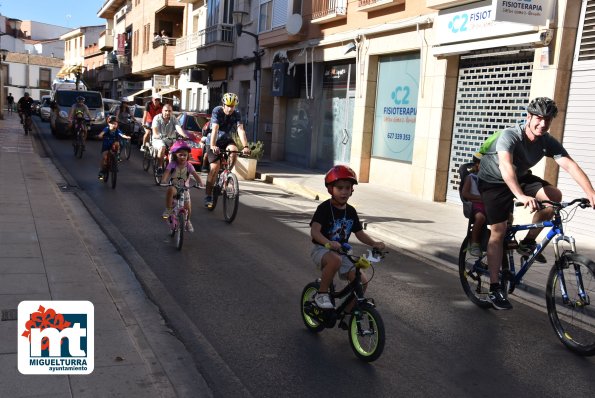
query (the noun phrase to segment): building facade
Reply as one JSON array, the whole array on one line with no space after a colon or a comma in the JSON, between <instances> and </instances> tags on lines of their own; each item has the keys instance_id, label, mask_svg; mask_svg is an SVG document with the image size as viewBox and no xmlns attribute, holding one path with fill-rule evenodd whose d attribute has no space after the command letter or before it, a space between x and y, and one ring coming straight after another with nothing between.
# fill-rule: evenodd
<instances>
[{"instance_id":1,"label":"building facade","mask_svg":"<svg viewBox=\"0 0 595 398\"><path fill-rule=\"evenodd\" d=\"M0 15L0 48L7 50L6 57L1 63L0 84L2 88L0 105L4 106L4 100L10 92L17 100L27 91L34 99L38 99L42 96L49 93L52 80L56 77L63 63L62 57L64 53L60 50L63 46L58 37L69 29L67 28L30 21L23 21Z\"/></svg>"}]
</instances>

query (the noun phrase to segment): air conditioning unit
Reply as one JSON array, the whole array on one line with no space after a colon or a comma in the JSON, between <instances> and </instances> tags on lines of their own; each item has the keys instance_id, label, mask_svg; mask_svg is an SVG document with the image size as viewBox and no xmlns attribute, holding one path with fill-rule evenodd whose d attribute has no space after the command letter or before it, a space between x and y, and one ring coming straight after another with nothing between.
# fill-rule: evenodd
<instances>
[{"instance_id":1,"label":"air conditioning unit","mask_svg":"<svg viewBox=\"0 0 595 398\"><path fill-rule=\"evenodd\" d=\"M208 79L209 75L208 71L203 69L192 69L191 71L190 69L189 80L191 82L196 82L205 85L208 83Z\"/></svg>"}]
</instances>

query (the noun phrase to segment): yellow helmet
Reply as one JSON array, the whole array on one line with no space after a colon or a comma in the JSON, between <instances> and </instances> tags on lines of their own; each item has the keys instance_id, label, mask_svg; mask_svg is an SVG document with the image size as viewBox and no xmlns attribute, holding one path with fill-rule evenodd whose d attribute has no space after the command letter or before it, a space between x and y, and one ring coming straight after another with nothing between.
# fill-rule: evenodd
<instances>
[{"instance_id":1,"label":"yellow helmet","mask_svg":"<svg viewBox=\"0 0 595 398\"><path fill-rule=\"evenodd\" d=\"M231 106L236 106L240 103L239 102L238 96L234 93L225 93L222 98L222 102L224 105Z\"/></svg>"}]
</instances>

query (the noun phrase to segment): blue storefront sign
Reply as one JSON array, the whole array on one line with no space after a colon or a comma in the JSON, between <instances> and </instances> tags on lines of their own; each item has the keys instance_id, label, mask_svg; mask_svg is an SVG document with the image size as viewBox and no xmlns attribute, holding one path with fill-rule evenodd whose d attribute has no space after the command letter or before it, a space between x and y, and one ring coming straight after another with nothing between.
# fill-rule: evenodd
<instances>
[{"instance_id":1,"label":"blue storefront sign","mask_svg":"<svg viewBox=\"0 0 595 398\"><path fill-rule=\"evenodd\" d=\"M419 53L384 57L379 60L378 86L376 99L374 132L373 133L372 156L411 163L412 159L415 134L419 86L420 64Z\"/></svg>"}]
</instances>

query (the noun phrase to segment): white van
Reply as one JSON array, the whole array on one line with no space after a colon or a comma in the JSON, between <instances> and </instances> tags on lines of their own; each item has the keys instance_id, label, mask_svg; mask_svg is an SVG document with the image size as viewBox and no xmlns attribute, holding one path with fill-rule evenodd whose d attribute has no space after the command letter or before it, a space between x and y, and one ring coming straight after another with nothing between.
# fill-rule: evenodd
<instances>
[{"instance_id":1,"label":"white van","mask_svg":"<svg viewBox=\"0 0 595 398\"><path fill-rule=\"evenodd\" d=\"M60 136L67 136L72 134L68 126L68 118L72 105L76 103L76 99L79 95L85 98L85 104L89 109L92 119L91 124L91 128L89 132L89 137L99 132L105 125L104 107L102 99L101 93L94 91L57 90L53 92L52 103L53 108L51 113L50 122L50 128L53 134Z\"/></svg>"},{"instance_id":2,"label":"white van","mask_svg":"<svg viewBox=\"0 0 595 398\"><path fill-rule=\"evenodd\" d=\"M54 92L58 90L76 90L76 81L71 79L55 78L52 84L52 91ZM81 81L79 81L79 86L78 90L81 91L85 91L87 90L87 86Z\"/></svg>"}]
</instances>

